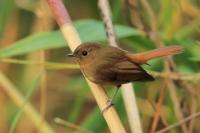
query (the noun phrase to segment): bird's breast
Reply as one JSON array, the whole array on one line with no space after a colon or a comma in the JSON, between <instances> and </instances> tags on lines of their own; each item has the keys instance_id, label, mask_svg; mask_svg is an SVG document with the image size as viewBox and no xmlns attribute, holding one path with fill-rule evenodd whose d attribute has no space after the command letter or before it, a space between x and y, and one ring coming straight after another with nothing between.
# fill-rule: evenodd
<instances>
[{"instance_id":1,"label":"bird's breast","mask_svg":"<svg viewBox=\"0 0 200 133\"><path fill-rule=\"evenodd\" d=\"M100 83L98 81L98 77L97 79L99 72L98 74L99 69L99 61L93 60L91 62L86 64L84 63L80 63L80 66L81 70L86 77L91 81L96 83Z\"/></svg>"}]
</instances>

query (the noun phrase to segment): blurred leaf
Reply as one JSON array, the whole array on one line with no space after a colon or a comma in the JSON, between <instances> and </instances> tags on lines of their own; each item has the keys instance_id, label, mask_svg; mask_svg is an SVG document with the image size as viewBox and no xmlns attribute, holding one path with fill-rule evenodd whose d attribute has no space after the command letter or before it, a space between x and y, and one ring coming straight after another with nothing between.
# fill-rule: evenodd
<instances>
[{"instance_id":1,"label":"blurred leaf","mask_svg":"<svg viewBox=\"0 0 200 133\"><path fill-rule=\"evenodd\" d=\"M108 128L104 119L103 116L102 112L100 111L98 107L95 107L93 110L85 119L81 124L81 127L83 127L89 130L100 133L105 133L108 129ZM126 115L122 101L122 98L120 94L118 94L114 101L114 103L116 106L116 111L117 109L119 116L123 121L126 116ZM108 94L112 95L110 94L112 93L113 95L113 91L111 90L109 90ZM80 133L78 130L76 133Z\"/></svg>"},{"instance_id":2,"label":"blurred leaf","mask_svg":"<svg viewBox=\"0 0 200 133\"><path fill-rule=\"evenodd\" d=\"M110 3L112 10L111 8L112 12L112 19L113 23L118 22L116 21L121 22L124 20L120 18L122 17L121 7L121 0L117 0L113 1L110 1Z\"/></svg>"},{"instance_id":3,"label":"blurred leaf","mask_svg":"<svg viewBox=\"0 0 200 133\"><path fill-rule=\"evenodd\" d=\"M123 39L123 41L125 44L126 45L127 45L129 50L131 50L135 51L140 52L148 50L153 49L155 48L155 44L149 39L147 37L141 36L135 36L131 37Z\"/></svg>"},{"instance_id":4,"label":"blurred leaf","mask_svg":"<svg viewBox=\"0 0 200 133\"><path fill-rule=\"evenodd\" d=\"M102 114L98 108L97 106L93 111L89 114L81 125L81 127L83 127L87 129L95 132L102 133L104 132L105 133L105 131L107 127L104 119L102 115ZM76 133L82 133L78 131L77 131Z\"/></svg>"},{"instance_id":5,"label":"blurred leaf","mask_svg":"<svg viewBox=\"0 0 200 133\"><path fill-rule=\"evenodd\" d=\"M75 25L76 28L79 33L80 37L82 41L82 42L95 41L103 41L107 40L106 33L102 22L94 20L83 20L76 22ZM118 38L122 38L132 36L140 36L145 34L141 31L135 29L131 27L120 25L116 25L115 28Z\"/></svg>"},{"instance_id":6,"label":"blurred leaf","mask_svg":"<svg viewBox=\"0 0 200 133\"><path fill-rule=\"evenodd\" d=\"M20 55L31 52L38 50L52 48L56 48L66 46L64 43L64 40L61 35L60 32L53 32L49 33L39 33L28 37L24 39L20 40L8 47L0 50L0 57L8 57L13 56Z\"/></svg>"},{"instance_id":7,"label":"blurred leaf","mask_svg":"<svg viewBox=\"0 0 200 133\"><path fill-rule=\"evenodd\" d=\"M14 15L11 13L14 7L14 0L1 0L0 5L0 38L2 37L4 30L4 29L6 25L7 20L9 19L10 15Z\"/></svg>"},{"instance_id":8,"label":"blurred leaf","mask_svg":"<svg viewBox=\"0 0 200 133\"><path fill-rule=\"evenodd\" d=\"M22 9L26 11L33 12L33 14L38 6L38 1L36 0L37 1L33 0L22 0L24 1L20 0L15 0L15 2L16 6L20 9Z\"/></svg>"},{"instance_id":9,"label":"blurred leaf","mask_svg":"<svg viewBox=\"0 0 200 133\"><path fill-rule=\"evenodd\" d=\"M185 38L189 36L193 36L191 35L193 34L198 31L198 30L200 27L200 18L196 18L198 19L195 19L187 25L181 28L181 30L179 30L179 31L175 33L175 37L178 38Z\"/></svg>"},{"instance_id":10,"label":"blurred leaf","mask_svg":"<svg viewBox=\"0 0 200 133\"><path fill-rule=\"evenodd\" d=\"M66 83L67 88L68 92L70 91L74 91L76 94L74 101L71 106L70 112L68 116L67 120L71 122L76 123L81 114L82 111L85 106L84 106L87 99L86 97L88 96L89 88L87 83L84 79L83 77L73 77L73 79L68 80ZM68 88L72 88L72 90L71 90Z\"/></svg>"},{"instance_id":11,"label":"blurred leaf","mask_svg":"<svg viewBox=\"0 0 200 133\"><path fill-rule=\"evenodd\" d=\"M20 55L38 50L51 49L53 49L67 46L65 41L63 37L59 31L54 31L56 32L37 33L39 34L32 35L25 38L16 42L9 47L0 50L0 58L13 56ZM80 37L83 42L89 42L104 41L106 40L106 36L104 28L102 22L93 20L82 20L74 23L77 30L79 33ZM114 28L116 28L117 36L120 38L122 38L135 35L143 35L143 33L139 31L129 27L120 25L118 25Z\"/></svg>"},{"instance_id":12,"label":"blurred leaf","mask_svg":"<svg viewBox=\"0 0 200 133\"><path fill-rule=\"evenodd\" d=\"M19 120L21 116L24 111L24 106L25 108L26 103L28 103L29 99L33 93L35 89L36 89L39 82L40 76L40 74L38 74L38 76L37 74L35 78L32 82L32 84L31 84L29 89L28 90L27 94L25 96L23 105L21 107L17 112L11 124L11 129L10 127L9 133L13 133L17 123Z\"/></svg>"},{"instance_id":13,"label":"blurred leaf","mask_svg":"<svg viewBox=\"0 0 200 133\"><path fill-rule=\"evenodd\" d=\"M189 59L195 62L200 62L200 57L192 57L190 58Z\"/></svg>"},{"instance_id":14,"label":"blurred leaf","mask_svg":"<svg viewBox=\"0 0 200 133\"><path fill-rule=\"evenodd\" d=\"M199 46L197 41L197 43L193 42L195 41L187 38L185 39L178 38L174 38L174 40L172 40L169 42L167 43L172 44L178 44L183 46L184 48L184 49L183 53L173 56L174 59L177 65L178 69L179 70L183 72L187 69L185 69L187 66L188 71L186 72L190 71L191 72L195 72L199 71L199 65L194 62L190 60L190 58L197 57L199 57L200 55L200 44ZM181 68L184 68L182 71Z\"/></svg>"},{"instance_id":15,"label":"blurred leaf","mask_svg":"<svg viewBox=\"0 0 200 133\"><path fill-rule=\"evenodd\" d=\"M165 0L161 2L160 3L160 8L159 17L158 15L159 24L161 27L165 29L168 28L172 20L172 17L174 9L172 5L172 1L170 0Z\"/></svg>"}]
</instances>

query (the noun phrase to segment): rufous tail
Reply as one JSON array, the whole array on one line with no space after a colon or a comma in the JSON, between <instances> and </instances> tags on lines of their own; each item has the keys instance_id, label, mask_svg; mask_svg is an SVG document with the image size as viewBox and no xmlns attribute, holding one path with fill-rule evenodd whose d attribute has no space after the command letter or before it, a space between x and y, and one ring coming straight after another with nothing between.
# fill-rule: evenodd
<instances>
[{"instance_id":1,"label":"rufous tail","mask_svg":"<svg viewBox=\"0 0 200 133\"><path fill-rule=\"evenodd\" d=\"M156 58L163 57L171 55L179 54L179 53L183 52L183 48L184 47L180 46L174 45L176 46L172 46L160 48L153 50L149 51L136 54L127 53L127 57L128 57L130 61L140 64L143 64L152 59Z\"/></svg>"}]
</instances>

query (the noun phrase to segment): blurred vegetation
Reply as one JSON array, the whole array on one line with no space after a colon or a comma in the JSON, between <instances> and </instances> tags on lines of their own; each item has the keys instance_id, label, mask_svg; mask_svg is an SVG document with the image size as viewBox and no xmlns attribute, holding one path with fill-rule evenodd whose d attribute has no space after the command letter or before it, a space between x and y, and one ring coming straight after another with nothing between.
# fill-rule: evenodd
<instances>
[{"instance_id":1,"label":"blurred vegetation","mask_svg":"<svg viewBox=\"0 0 200 133\"><path fill-rule=\"evenodd\" d=\"M74 61L66 56L69 51L68 47L61 34L47 5L46 1L32 0L1 0L0 3L0 103L0 132L5 133L12 130L16 133L40 131L37 121L31 118L31 112L26 110L25 105L19 106L19 103L31 103L31 107L33 107L37 116L35 119L45 118L47 126L43 132L81 132L81 128L94 132L103 133L109 131L100 111L97 106L80 71ZM145 132L149 132L152 128L152 124L157 111L156 109L159 99L163 98L160 108L161 114L155 130L161 129L179 121L177 117L177 111L174 105L178 104L184 117L186 117L193 113L200 111L200 44L200 1L198 0L140 0L110 0L113 15L112 17L120 44L120 47L133 52L140 52L152 49L157 47L161 44L166 46L175 44L182 45L185 49L184 53L172 57L179 73L174 72L166 76L162 76L166 71L163 59L157 59L149 62L150 66L144 65L145 69L153 73L156 78L156 82L142 83L134 83L143 128ZM93 41L106 44L106 35L97 5L97 0L65 0L66 5L83 42ZM115 106L127 130L129 131L128 122L121 95L119 93ZM197 118L187 123L187 128L189 132L200 132L199 119ZM76 130L69 126L65 126L57 124L53 121L57 116L80 127L80 131ZM176 87L170 86L169 80L173 74L178 75L173 81ZM171 88L177 96L177 101L173 101ZM183 132L181 127L172 130L172 132ZM115 89L108 89L108 93L112 94ZM160 93L163 89L163 94ZM22 99L20 102L20 95ZM41 114L38 118L39 113Z\"/></svg>"}]
</instances>

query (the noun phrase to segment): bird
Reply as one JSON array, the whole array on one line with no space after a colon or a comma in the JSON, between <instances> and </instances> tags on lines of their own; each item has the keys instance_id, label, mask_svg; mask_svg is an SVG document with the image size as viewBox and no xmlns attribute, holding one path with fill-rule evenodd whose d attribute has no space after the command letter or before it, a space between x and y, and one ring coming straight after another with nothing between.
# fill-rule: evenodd
<instances>
[{"instance_id":1,"label":"bird","mask_svg":"<svg viewBox=\"0 0 200 133\"><path fill-rule=\"evenodd\" d=\"M121 85L124 84L131 82L138 81L136 82L155 81L154 77L149 74L143 69L141 65L146 63L150 60L153 59L181 53L183 51L183 47L178 45L171 46L159 48L152 50L144 52L138 53L134 53L115 47L107 45L103 45L93 42L87 42L79 45L72 53L68 54L68 56L73 57L75 57L76 60L80 66L80 68L82 72L91 82L102 85L113 85L117 87L117 90L113 96L109 101L108 104L109 106L113 105L112 101Z\"/></svg>"}]
</instances>

